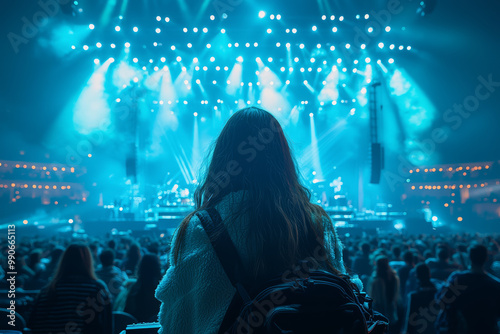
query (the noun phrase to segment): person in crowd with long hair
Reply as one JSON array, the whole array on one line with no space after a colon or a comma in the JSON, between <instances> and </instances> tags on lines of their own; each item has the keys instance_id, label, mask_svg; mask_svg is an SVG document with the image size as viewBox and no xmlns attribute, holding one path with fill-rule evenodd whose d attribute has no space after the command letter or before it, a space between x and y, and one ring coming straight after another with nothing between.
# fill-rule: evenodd
<instances>
[{"instance_id":1,"label":"person in crowd with long hair","mask_svg":"<svg viewBox=\"0 0 500 334\"><path fill-rule=\"evenodd\" d=\"M127 296L126 303L124 311L132 315L140 322L151 322L156 321L160 306L160 302L155 297L155 290L162 277L161 268L158 256L155 254L145 254L142 258L139 264L137 275L137 280L131 287Z\"/></svg>"},{"instance_id":2,"label":"person in crowd with long hair","mask_svg":"<svg viewBox=\"0 0 500 334\"><path fill-rule=\"evenodd\" d=\"M112 311L109 293L104 283L95 278L92 256L88 247L83 244L71 244L64 252L54 276L48 285L37 296L28 324L32 334L63 333L102 334L112 333Z\"/></svg>"},{"instance_id":3,"label":"person in crowd with long hair","mask_svg":"<svg viewBox=\"0 0 500 334\"><path fill-rule=\"evenodd\" d=\"M374 271L370 280L367 291L369 295L373 298L373 309L385 315L393 323L398 320L397 311L397 303L399 294L399 279L396 273L389 265L389 259L385 256L381 255L376 258Z\"/></svg>"},{"instance_id":4,"label":"person in crowd with long hair","mask_svg":"<svg viewBox=\"0 0 500 334\"><path fill-rule=\"evenodd\" d=\"M132 276L134 276L136 272L137 268L138 265L141 259L141 250L139 244L135 243L132 243L127 251L126 256L121 265L121 270L125 271L127 275Z\"/></svg>"},{"instance_id":5,"label":"person in crowd with long hair","mask_svg":"<svg viewBox=\"0 0 500 334\"><path fill-rule=\"evenodd\" d=\"M216 140L207 169L195 193L195 210L182 221L174 236L169 268L157 289L156 296L162 303L159 315L160 333L217 333L235 291L224 271L196 214L200 210L215 208L221 216L245 269L246 287L256 287L266 280L292 268L305 259L317 259L318 244L328 256L318 259L320 267L339 275L346 273L342 259L342 247L330 218L320 206L311 203L309 191L301 184L298 169L281 126L275 117L265 110L251 107L238 111L232 115Z\"/></svg>"}]
</instances>

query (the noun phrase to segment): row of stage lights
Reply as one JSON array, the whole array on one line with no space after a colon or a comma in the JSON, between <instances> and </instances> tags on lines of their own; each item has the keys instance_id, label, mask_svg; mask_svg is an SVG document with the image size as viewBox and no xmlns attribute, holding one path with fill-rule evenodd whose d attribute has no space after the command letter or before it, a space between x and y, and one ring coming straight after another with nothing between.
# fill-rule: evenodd
<instances>
[{"instance_id":1,"label":"row of stage lights","mask_svg":"<svg viewBox=\"0 0 500 334\"><path fill-rule=\"evenodd\" d=\"M490 167L489 165L479 166L481 165L477 166L473 166L459 167L454 168L452 167L435 169L437 168L430 168L420 169L418 168L414 170L410 170L409 173L417 173L421 172L425 173L442 172L459 172L464 170L473 171L485 169L489 169Z\"/></svg>"},{"instance_id":2,"label":"row of stage lights","mask_svg":"<svg viewBox=\"0 0 500 334\"><path fill-rule=\"evenodd\" d=\"M236 42L234 43L228 43L227 46L229 48L235 48L244 47L249 48L253 47L255 48L259 47L259 43L257 42L252 43L248 42L242 43ZM277 42L274 44L276 48L285 47L288 51L294 46L299 46L297 47L302 50L307 46L303 43L296 43L292 44L288 42L286 43ZM398 50L402 51L406 50L408 51L412 50L412 47L408 45L408 46L401 45L397 46L394 44L389 44L387 48L391 50ZM99 49L103 48L105 46L100 42L95 43L95 48L90 46L87 44L82 45L81 48L85 51ZM380 42L376 45L381 50L386 48L386 43ZM353 44L347 43L342 46L347 50L353 49ZM170 44L170 50L174 52L180 45ZM337 50L337 47L333 45L327 45L327 49L331 51ZM359 50L365 50L368 45L364 43L359 45ZM131 46L131 42L126 42L122 45L128 50ZM163 46L163 43L153 42L153 47ZM113 49L117 48L117 44L113 43L109 43L109 47ZM320 42L315 45L315 49L321 49L323 46ZM193 43L186 43L185 46L189 49L193 48ZM212 44L210 43L205 44L205 48L210 49L212 48ZM72 44L71 49L76 50L77 46Z\"/></svg>"},{"instance_id":3,"label":"row of stage lights","mask_svg":"<svg viewBox=\"0 0 500 334\"><path fill-rule=\"evenodd\" d=\"M429 185L411 186L411 190L454 190L458 188L461 189L465 188L468 189L473 188L484 187L488 185L487 181L486 183L476 184L465 184L455 185L457 184L449 185L443 185L445 186L437 185Z\"/></svg>"},{"instance_id":4,"label":"row of stage lights","mask_svg":"<svg viewBox=\"0 0 500 334\"><path fill-rule=\"evenodd\" d=\"M51 169L55 172L60 171L65 172L67 171L73 173L75 172L75 168L73 167L66 169L65 167L61 167L59 170L56 166L51 168L46 166L38 166L32 165L30 166L26 164L20 165L22 164L16 164L12 166L18 169L23 169L40 170L47 171ZM4 167L6 168L10 165L7 163L0 163L0 167Z\"/></svg>"},{"instance_id":5,"label":"row of stage lights","mask_svg":"<svg viewBox=\"0 0 500 334\"><path fill-rule=\"evenodd\" d=\"M185 105L189 104L188 100L181 101L179 100L174 101L168 100L169 101L158 100L160 101L156 100L152 104L159 105L185 104ZM345 99L343 99L339 101L333 101L330 103L326 103L322 101L319 103L322 107L329 104L333 105L342 104L346 104L350 102L351 100L354 104L356 101L356 99L349 100ZM202 100L199 102L203 105L208 105L210 101L206 100ZM300 104L305 105L307 105L311 102L307 100L302 100L304 101L300 101ZM226 103L222 100L218 99L216 104L222 104ZM261 104L261 100L256 100L256 104L260 105ZM118 103L122 102L121 101L120 97L115 100ZM237 104L241 103L241 101L235 100L234 103ZM250 101L246 101L247 104L252 104L252 102Z\"/></svg>"},{"instance_id":6,"label":"row of stage lights","mask_svg":"<svg viewBox=\"0 0 500 334\"><path fill-rule=\"evenodd\" d=\"M55 190L59 189L64 190L70 190L72 186L68 185L60 186L55 185L49 186L51 185L31 184L33 185L11 183L10 185L8 184L0 184L0 188L12 188L31 189L29 188L36 189L40 189L51 190L49 189Z\"/></svg>"}]
</instances>

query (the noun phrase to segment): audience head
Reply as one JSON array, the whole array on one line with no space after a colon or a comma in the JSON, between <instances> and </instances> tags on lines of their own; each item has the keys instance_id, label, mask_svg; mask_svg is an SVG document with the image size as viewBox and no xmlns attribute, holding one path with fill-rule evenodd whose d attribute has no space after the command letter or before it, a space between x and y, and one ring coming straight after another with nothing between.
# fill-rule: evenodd
<instances>
[{"instance_id":1,"label":"audience head","mask_svg":"<svg viewBox=\"0 0 500 334\"><path fill-rule=\"evenodd\" d=\"M488 252L486 247L482 245L478 244L474 245L469 248L469 254L471 262L472 265L478 267L483 267L487 260L488 256Z\"/></svg>"},{"instance_id":2,"label":"audience head","mask_svg":"<svg viewBox=\"0 0 500 334\"><path fill-rule=\"evenodd\" d=\"M385 278L388 277L389 273L390 273L391 269L389 265L389 261L388 257L381 255L376 258L375 263L375 272L377 277Z\"/></svg>"},{"instance_id":3,"label":"audience head","mask_svg":"<svg viewBox=\"0 0 500 334\"><path fill-rule=\"evenodd\" d=\"M362 253L365 255L368 255L369 254L371 249L370 244L369 244L365 242L366 243L362 243L361 246Z\"/></svg>"},{"instance_id":4,"label":"audience head","mask_svg":"<svg viewBox=\"0 0 500 334\"><path fill-rule=\"evenodd\" d=\"M39 263L41 262L42 256L42 250L40 249L35 249L31 251L28 257L28 264L30 268L35 269L35 266Z\"/></svg>"},{"instance_id":5,"label":"audience head","mask_svg":"<svg viewBox=\"0 0 500 334\"><path fill-rule=\"evenodd\" d=\"M50 254L52 264L58 264L59 261L61 257L64 252L64 248L60 247L61 246L56 246L51 252L51 256Z\"/></svg>"},{"instance_id":6,"label":"audience head","mask_svg":"<svg viewBox=\"0 0 500 334\"><path fill-rule=\"evenodd\" d=\"M116 244L115 240L111 239L112 240L109 240L107 244L109 248L113 250L116 249Z\"/></svg>"},{"instance_id":7,"label":"audience head","mask_svg":"<svg viewBox=\"0 0 500 334\"><path fill-rule=\"evenodd\" d=\"M133 242L130 246L127 252L127 257L130 261L134 261L139 262L139 261L141 257L141 252L139 244L135 242Z\"/></svg>"},{"instance_id":8,"label":"audience head","mask_svg":"<svg viewBox=\"0 0 500 334\"><path fill-rule=\"evenodd\" d=\"M71 276L85 277L91 279L96 279L94 272L92 255L88 246L80 243L73 243L75 244L70 244L63 254L58 267L51 284L51 287L54 288L56 283Z\"/></svg>"},{"instance_id":9,"label":"audience head","mask_svg":"<svg viewBox=\"0 0 500 334\"><path fill-rule=\"evenodd\" d=\"M109 248L102 251L99 256L100 261L103 267L112 266L114 263L115 256L115 252L113 251L114 250Z\"/></svg>"},{"instance_id":10,"label":"audience head","mask_svg":"<svg viewBox=\"0 0 500 334\"><path fill-rule=\"evenodd\" d=\"M138 267L137 274L138 280L144 281L147 280L153 281L157 283L158 280L161 279L162 274L161 273L161 267L158 256L155 254L145 254L142 258L140 262Z\"/></svg>"},{"instance_id":11,"label":"audience head","mask_svg":"<svg viewBox=\"0 0 500 334\"><path fill-rule=\"evenodd\" d=\"M395 246L392 248L392 252L395 259L399 258L401 254L401 248L399 246Z\"/></svg>"},{"instance_id":12,"label":"audience head","mask_svg":"<svg viewBox=\"0 0 500 334\"><path fill-rule=\"evenodd\" d=\"M430 283L431 275L430 269L428 265L424 263L420 263L415 267L417 279L422 287L422 285L427 285Z\"/></svg>"},{"instance_id":13,"label":"audience head","mask_svg":"<svg viewBox=\"0 0 500 334\"><path fill-rule=\"evenodd\" d=\"M410 251L405 251L403 254L403 259L407 265L413 265L415 261L415 259L414 254Z\"/></svg>"},{"instance_id":14,"label":"audience head","mask_svg":"<svg viewBox=\"0 0 500 334\"><path fill-rule=\"evenodd\" d=\"M449 253L447 247L439 247L439 248L437 252L437 256L440 261L447 261L449 258Z\"/></svg>"}]
</instances>

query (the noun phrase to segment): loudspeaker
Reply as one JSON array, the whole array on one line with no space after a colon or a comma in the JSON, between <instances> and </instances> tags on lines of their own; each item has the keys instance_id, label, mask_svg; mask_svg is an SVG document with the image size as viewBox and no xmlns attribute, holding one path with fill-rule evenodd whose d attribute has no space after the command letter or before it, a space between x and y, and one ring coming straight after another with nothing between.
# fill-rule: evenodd
<instances>
[{"instance_id":1,"label":"loudspeaker","mask_svg":"<svg viewBox=\"0 0 500 334\"><path fill-rule=\"evenodd\" d=\"M380 181L381 171L384 167L384 153L383 148L380 143L372 143L371 146L371 170L370 183L374 184L378 184Z\"/></svg>"}]
</instances>

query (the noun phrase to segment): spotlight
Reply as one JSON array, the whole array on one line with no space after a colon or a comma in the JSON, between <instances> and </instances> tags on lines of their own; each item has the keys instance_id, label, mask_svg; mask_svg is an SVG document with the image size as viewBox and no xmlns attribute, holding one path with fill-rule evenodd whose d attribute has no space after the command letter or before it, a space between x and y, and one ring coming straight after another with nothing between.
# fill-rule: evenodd
<instances>
[{"instance_id":1,"label":"spotlight","mask_svg":"<svg viewBox=\"0 0 500 334\"><path fill-rule=\"evenodd\" d=\"M381 50L384 46L384 43L380 42L378 45L378 46Z\"/></svg>"},{"instance_id":2,"label":"spotlight","mask_svg":"<svg viewBox=\"0 0 500 334\"><path fill-rule=\"evenodd\" d=\"M161 21L161 17L159 16L157 16L156 19L157 21Z\"/></svg>"},{"instance_id":3,"label":"spotlight","mask_svg":"<svg viewBox=\"0 0 500 334\"><path fill-rule=\"evenodd\" d=\"M281 20L281 15L279 14L277 14L276 17L277 20Z\"/></svg>"},{"instance_id":4,"label":"spotlight","mask_svg":"<svg viewBox=\"0 0 500 334\"><path fill-rule=\"evenodd\" d=\"M121 30L120 26L115 26L115 31L119 32Z\"/></svg>"},{"instance_id":5,"label":"spotlight","mask_svg":"<svg viewBox=\"0 0 500 334\"><path fill-rule=\"evenodd\" d=\"M138 58L133 58L133 62L136 63L138 62Z\"/></svg>"},{"instance_id":6,"label":"spotlight","mask_svg":"<svg viewBox=\"0 0 500 334\"><path fill-rule=\"evenodd\" d=\"M371 61L371 60L368 56L366 59L365 57L365 62L368 63L372 62Z\"/></svg>"},{"instance_id":7,"label":"spotlight","mask_svg":"<svg viewBox=\"0 0 500 334\"><path fill-rule=\"evenodd\" d=\"M89 24L89 29L93 30L95 28L94 24Z\"/></svg>"},{"instance_id":8,"label":"spotlight","mask_svg":"<svg viewBox=\"0 0 500 334\"><path fill-rule=\"evenodd\" d=\"M259 19L260 17L261 19L265 17L266 14L265 11L260 11L258 15L259 15Z\"/></svg>"},{"instance_id":9,"label":"spotlight","mask_svg":"<svg viewBox=\"0 0 500 334\"><path fill-rule=\"evenodd\" d=\"M267 31L268 34L271 34L272 33L272 29L268 28Z\"/></svg>"},{"instance_id":10,"label":"spotlight","mask_svg":"<svg viewBox=\"0 0 500 334\"><path fill-rule=\"evenodd\" d=\"M155 32L159 34L161 31L161 29L160 28L157 28L156 27Z\"/></svg>"},{"instance_id":11,"label":"spotlight","mask_svg":"<svg viewBox=\"0 0 500 334\"><path fill-rule=\"evenodd\" d=\"M177 56L176 60L177 62L181 62L182 60L183 59L179 56Z\"/></svg>"},{"instance_id":12,"label":"spotlight","mask_svg":"<svg viewBox=\"0 0 500 334\"><path fill-rule=\"evenodd\" d=\"M242 61L243 63L243 57L242 56L238 56L236 60L241 63Z\"/></svg>"},{"instance_id":13,"label":"spotlight","mask_svg":"<svg viewBox=\"0 0 500 334\"><path fill-rule=\"evenodd\" d=\"M138 27L133 27L133 31L136 32L138 32Z\"/></svg>"},{"instance_id":14,"label":"spotlight","mask_svg":"<svg viewBox=\"0 0 500 334\"><path fill-rule=\"evenodd\" d=\"M193 28L193 32L196 33L198 32L198 28L194 27L196 28Z\"/></svg>"},{"instance_id":15,"label":"spotlight","mask_svg":"<svg viewBox=\"0 0 500 334\"><path fill-rule=\"evenodd\" d=\"M127 42L123 45L127 48L129 48L130 47L130 43L128 42Z\"/></svg>"},{"instance_id":16,"label":"spotlight","mask_svg":"<svg viewBox=\"0 0 500 334\"><path fill-rule=\"evenodd\" d=\"M90 48L86 45L84 45L83 48L84 50L88 50Z\"/></svg>"},{"instance_id":17,"label":"spotlight","mask_svg":"<svg viewBox=\"0 0 500 334\"><path fill-rule=\"evenodd\" d=\"M96 47L99 48L103 47L102 46L102 45L99 41L97 44L96 42Z\"/></svg>"},{"instance_id":18,"label":"spotlight","mask_svg":"<svg viewBox=\"0 0 500 334\"><path fill-rule=\"evenodd\" d=\"M205 26L203 29L203 33L207 33L208 31L208 30Z\"/></svg>"},{"instance_id":19,"label":"spotlight","mask_svg":"<svg viewBox=\"0 0 500 334\"><path fill-rule=\"evenodd\" d=\"M313 26L312 29L312 31L317 31L317 27L315 26Z\"/></svg>"},{"instance_id":20,"label":"spotlight","mask_svg":"<svg viewBox=\"0 0 500 334\"><path fill-rule=\"evenodd\" d=\"M94 62L97 66L100 62L100 60L96 58L95 60L94 58Z\"/></svg>"},{"instance_id":21,"label":"spotlight","mask_svg":"<svg viewBox=\"0 0 500 334\"><path fill-rule=\"evenodd\" d=\"M165 57L161 57L160 61L161 59L161 62L165 62L166 60L166 58Z\"/></svg>"},{"instance_id":22,"label":"spotlight","mask_svg":"<svg viewBox=\"0 0 500 334\"><path fill-rule=\"evenodd\" d=\"M337 27L333 27L332 29L332 33L333 31L334 33L338 31Z\"/></svg>"},{"instance_id":23,"label":"spotlight","mask_svg":"<svg viewBox=\"0 0 500 334\"><path fill-rule=\"evenodd\" d=\"M391 31L391 27L389 26L388 25L385 29L386 32L390 32Z\"/></svg>"}]
</instances>

